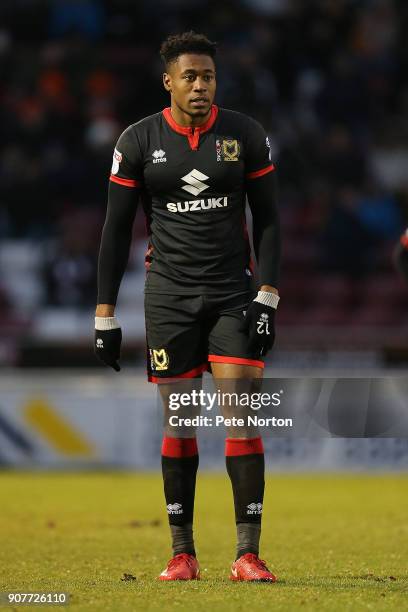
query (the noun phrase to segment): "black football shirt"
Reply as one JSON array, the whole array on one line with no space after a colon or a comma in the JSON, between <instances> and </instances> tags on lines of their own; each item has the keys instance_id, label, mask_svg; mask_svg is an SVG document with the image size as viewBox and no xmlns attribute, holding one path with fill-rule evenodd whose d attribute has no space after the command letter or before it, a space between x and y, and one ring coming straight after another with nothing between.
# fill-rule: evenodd
<instances>
[{"instance_id":1,"label":"black football shirt","mask_svg":"<svg viewBox=\"0 0 408 612\"><path fill-rule=\"evenodd\" d=\"M252 287L250 249L245 220L246 183L274 170L270 157L269 141L261 125L249 116L212 105L210 117L205 124L194 128L180 126L173 118L169 107L132 125L122 133L115 147L110 180L127 188L138 190L146 216L149 242L146 258L147 275L145 293L190 294L229 293L248 290Z\"/></svg>"}]
</instances>

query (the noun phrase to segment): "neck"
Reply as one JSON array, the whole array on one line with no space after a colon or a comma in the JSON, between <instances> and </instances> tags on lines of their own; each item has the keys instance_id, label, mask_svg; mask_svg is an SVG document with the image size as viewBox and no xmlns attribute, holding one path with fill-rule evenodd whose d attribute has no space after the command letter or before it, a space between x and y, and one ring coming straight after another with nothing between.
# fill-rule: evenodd
<instances>
[{"instance_id":1,"label":"neck","mask_svg":"<svg viewBox=\"0 0 408 612\"><path fill-rule=\"evenodd\" d=\"M187 127L197 127L202 125L206 123L210 116L212 106L209 110L204 116L192 116L188 114L181 109L175 104L174 99L171 102L171 114L173 118L180 126Z\"/></svg>"}]
</instances>

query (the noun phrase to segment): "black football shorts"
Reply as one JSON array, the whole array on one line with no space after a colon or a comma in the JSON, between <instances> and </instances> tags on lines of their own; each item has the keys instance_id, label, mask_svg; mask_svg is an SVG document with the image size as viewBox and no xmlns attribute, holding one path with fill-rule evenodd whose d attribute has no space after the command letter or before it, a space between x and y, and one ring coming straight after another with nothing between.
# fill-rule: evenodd
<instances>
[{"instance_id":1,"label":"black football shorts","mask_svg":"<svg viewBox=\"0 0 408 612\"><path fill-rule=\"evenodd\" d=\"M248 336L243 332L239 331L246 309L257 293L242 292L229 295L170 295L150 293L145 294L145 311L147 354L147 372L149 382L163 382L172 378L194 378L210 368L211 362L216 362L253 365L264 368L263 358L248 351Z\"/></svg>"}]
</instances>

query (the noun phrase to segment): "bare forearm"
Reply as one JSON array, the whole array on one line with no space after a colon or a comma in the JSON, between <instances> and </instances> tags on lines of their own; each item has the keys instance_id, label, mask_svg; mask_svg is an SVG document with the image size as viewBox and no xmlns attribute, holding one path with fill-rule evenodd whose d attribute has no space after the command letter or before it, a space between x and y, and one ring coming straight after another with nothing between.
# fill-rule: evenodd
<instances>
[{"instance_id":1,"label":"bare forearm","mask_svg":"<svg viewBox=\"0 0 408 612\"><path fill-rule=\"evenodd\" d=\"M100 317L113 317L114 315L115 309L115 305L109 304L98 304L96 308L95 315L95 316Z\"/></svg>"},{"instance_id":2,"label":"bare forearm","mask_svg":"<svg viewBox=\"0 0 408 612\"><path fill-rule=\"evenodd\" d=\"M259 291L264 291L274 293L279 296L279 292L277 288L270 285L261 285L259 289Z\"/></svg>"}]
</instances>

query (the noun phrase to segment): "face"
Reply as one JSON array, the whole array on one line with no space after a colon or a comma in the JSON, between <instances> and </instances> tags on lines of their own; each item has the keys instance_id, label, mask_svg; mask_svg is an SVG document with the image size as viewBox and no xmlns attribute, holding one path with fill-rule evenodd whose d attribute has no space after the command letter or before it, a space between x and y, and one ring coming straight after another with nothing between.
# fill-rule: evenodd
<instances>
[{"instance_id":1,"label":"face","mask_svg":"<svg viewBox=\"0 0 408 612\"><path fill-rule=\"evenodd\" d=\"M181 111L193 117L200 117L208 114L214 99L216 87L216 81L215 66L211 57L206 55L192 54L182 54L175 62L171 62L168 67L168 72L163 74L163 81L165 89L171 93L172 100Z\"/></svg>"}]
</instances>

